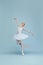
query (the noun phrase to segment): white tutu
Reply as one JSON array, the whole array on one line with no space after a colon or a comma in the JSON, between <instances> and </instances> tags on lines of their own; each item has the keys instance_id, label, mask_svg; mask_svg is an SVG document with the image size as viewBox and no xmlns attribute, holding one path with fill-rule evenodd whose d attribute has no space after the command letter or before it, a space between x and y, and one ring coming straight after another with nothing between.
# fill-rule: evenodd
<instances>
[{"instance_id":1,"label":"white tutu","mask_svg":"<svg viewBox=\"0 0 43 65\"><path fill-rule=\"evenodd\" d=\"M22 33L20 34L14 35L14 38L18 40L20 40L28 38L28 35Z\"/></svg>"},{"instance_id":2,"label":"white tutu","mask_svg":"<svg viewBox=\"0 0 43 65\"><path fill-rule=\"evenodd\" d=\"M28 38L28 35L27 35L23 33L22 34L22 30L23 28L18 27L18 34L14 35L14 39L19 40L25 39Z\"/></svg>"}]
</instances>

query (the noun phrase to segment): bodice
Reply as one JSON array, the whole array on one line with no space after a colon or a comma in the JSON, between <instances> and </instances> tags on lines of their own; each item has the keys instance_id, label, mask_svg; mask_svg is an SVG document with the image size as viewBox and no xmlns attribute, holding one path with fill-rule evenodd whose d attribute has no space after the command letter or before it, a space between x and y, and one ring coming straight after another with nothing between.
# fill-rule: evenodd
<instances>
[{"instance_id":1,"label":"bodice","mask_svg":"<svg viewBox=\"0 0 43 65\"><path fill-rule=\"evenodd\" d=\"M23 28L18 27L17 31L19 34L22 33Z\"/></svg>"}]
</instances>

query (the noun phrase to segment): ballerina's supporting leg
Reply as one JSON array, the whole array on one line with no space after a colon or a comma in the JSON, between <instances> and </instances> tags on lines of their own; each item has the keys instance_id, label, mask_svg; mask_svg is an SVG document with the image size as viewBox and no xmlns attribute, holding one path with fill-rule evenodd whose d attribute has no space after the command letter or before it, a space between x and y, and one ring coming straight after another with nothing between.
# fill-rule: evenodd
<instances>
[{"instance_id":1,"label":"ballerina's supporting leg","mask_svg":"<svg viewBox=\"0 0 43 65\"><path fill-rule=\"evenodd\" d=\"M22 40L21 42L20 46L21 44L21 50L23 56L24 54L24 46Z\"/></svg>"},{"instance_id":2,"label":"ballerina's supporting leg","mask_svg":"<svg viewBox=\"0 0 43 65\"><path fill-rule=\"evenodd\" d=\"M24 56L24 48L29 48L29 45L23 44L24 43L20 40L16 40L18 45L22 46L21 47L22 56L23 54Z\"/></svg>"},{"instance_id":3,"label":"ballerina's supporting leg","mask_svg":"<svg viewBox=\"0 0 43 65\"><path fill-rule=\"evenodd\" d=\"M24 54L24 48L29 48L29 45L24 45L22 41L21 40L20 46L21 44L21 50L23 56Z\"/></svg>"},{"instance_id":4,"label":"ballerina's supporting leg","mask_svg":"<svg viewBox=\"0 0 43 65\"><path fill-rule=\"evenodd\" d=\"M22 41L20 40L16 40L17 44L18 44L22 47L21 48L22 55L24 55L24 46Z\"/></svg>"}]
</instances>

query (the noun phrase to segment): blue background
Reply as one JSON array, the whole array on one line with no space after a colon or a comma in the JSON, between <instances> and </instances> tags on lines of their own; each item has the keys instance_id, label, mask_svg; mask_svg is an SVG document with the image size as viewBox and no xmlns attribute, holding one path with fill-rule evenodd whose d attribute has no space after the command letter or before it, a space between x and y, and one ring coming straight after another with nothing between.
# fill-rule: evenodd
<instances>
[{"instance_id":1,"label":"blue background","mask_svg":"<svg viewBox=\"0 0 43 65\"><path fill-rule=\"evenodd\" d=\"M43 1L41 0L0 0L0 53L1 53L5 52L3 53L7 52L5 53L9 52L7 53L11 52L12 53L13 52L20 51L20 46L17 46L16 42L17 41L13 40L13 36L16 32L16 25L14 24L16 24L14 20L13 21L13 17L17 17L18 19L19 25L23 20L26 24L25 28L28 29L29 29L33 32L35 32L33 33L35 34L33 38L31 34L26 32L27 35L28 33L29 37L29 38L23 41L25 45L26 44L30 46L30 48L27 48L23 50L26 51L43 51Z\"/></svg>"}]
</instances>

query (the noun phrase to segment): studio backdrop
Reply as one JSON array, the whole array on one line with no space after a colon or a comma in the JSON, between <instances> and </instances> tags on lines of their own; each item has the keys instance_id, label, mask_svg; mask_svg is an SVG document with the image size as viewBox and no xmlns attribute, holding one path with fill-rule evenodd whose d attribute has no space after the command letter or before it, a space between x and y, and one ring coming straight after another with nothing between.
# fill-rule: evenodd
<instances>
[{"instance_id":1,"label":"studio backdrop","mask_svg":"<svg viewBox=\"0 0 43 65\"><path fill-rule=\"evenodd\" d=\"M24 27L28 30L32 30L30 31L34 32L34 36L30 35L32 34L26 32L27 35L28 33L29 37L29 38L25 40L23 40L23 43L30 46L28 47L30 48L25 48L24 51L27 52L28 51L29 52L33 51L42 52L43 50L43 4L42 6L43 3L43 2L42 2L39 0L0 0L0 53L11 53L9 52L13 53L12 52L20 51L19 47L20 49L20 46L16 44L16 42L13 38L13 36L16 32L17 27L16 29L16 23L13 19L15 16L18 20L19 25L23 20L25 22L26 26ZM24 30L23 32L25 33Z\"/></svg>"}]
</instances>

